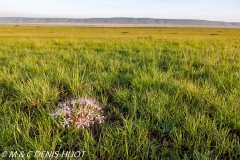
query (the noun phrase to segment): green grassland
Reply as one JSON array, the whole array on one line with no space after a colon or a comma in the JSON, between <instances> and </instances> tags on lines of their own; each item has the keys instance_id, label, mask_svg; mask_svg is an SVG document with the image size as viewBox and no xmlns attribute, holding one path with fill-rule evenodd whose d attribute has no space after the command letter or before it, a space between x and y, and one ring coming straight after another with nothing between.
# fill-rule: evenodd
<instances>
[{"instance_id":1,"label":"green grassland","mask_svg":"<svg viewBox=\"0 0 240 160\"><path fill-rule=\"evenodd\" d=\"M16 27L12 26L0 26L0 152L7 151L86 151L83 159L240 159L240 29L208 28L107 28L68 26L53 27L49 26L20 26ZM104 114L108 116L104 124L81 130L74 128L63 128L48 114L56 109L58 102L77 97L91 97L105 106Z\"/></svg>"}]
</instances>

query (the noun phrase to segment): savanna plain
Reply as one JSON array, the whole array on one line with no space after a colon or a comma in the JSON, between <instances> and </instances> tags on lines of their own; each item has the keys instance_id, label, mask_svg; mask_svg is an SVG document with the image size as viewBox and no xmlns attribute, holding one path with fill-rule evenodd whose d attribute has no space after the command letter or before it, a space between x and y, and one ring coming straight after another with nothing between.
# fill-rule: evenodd
<instances>
[{"instance_id":1,"label":"savanna plain","mask_svg":"<svg viewBox=\"0 0 240 160\"><path fill-rule=\"evenodd\" d=\"M220 28L169 28L165 27L153 28L149 27L135 28L108 27L52 26L27 26L1 25L0 30L0 153L7 151L86 151L82 159L240 159L240 29ZM91 98L103 106L105 119L103 123L84 128L62 126L51 114L58 108L58 104L67 100L82 97Z\"/></svg>"}]
</instances>

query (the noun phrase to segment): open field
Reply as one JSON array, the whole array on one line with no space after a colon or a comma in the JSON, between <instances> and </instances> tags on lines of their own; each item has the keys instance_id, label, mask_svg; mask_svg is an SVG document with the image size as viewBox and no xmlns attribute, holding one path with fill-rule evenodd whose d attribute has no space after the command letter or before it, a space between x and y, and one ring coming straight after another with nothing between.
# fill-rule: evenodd
<instances>
[{"instance_id":1,"label":"open field","mask_svg":"<svg viewBox=\"0 0 240 160\"><path fill-rule=\"evenodd\" d=\"M0 158L3 151L27 151L86 151L83 159L236 159L240 159L240 29L215 28L91 28L74 26L70 27L64 26L53 27L39 26L0 26ZM91 97L105 106L104 113L107 117L105 123L92 127L80 130L73 127L63 128L50 115L57 107L58 103L70 98L78 98L81 97Z\"/></svg>"}]
</instances>

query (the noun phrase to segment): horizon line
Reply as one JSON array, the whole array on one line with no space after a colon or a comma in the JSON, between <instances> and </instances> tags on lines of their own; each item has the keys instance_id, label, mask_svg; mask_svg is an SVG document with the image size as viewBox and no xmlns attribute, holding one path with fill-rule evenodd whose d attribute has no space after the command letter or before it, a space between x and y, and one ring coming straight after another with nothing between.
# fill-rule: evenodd
<instances>
[{"instance_id":1,"label":"horizon line","mask_svg":"<svg viewBox=\"0 0 240 160\"><path fill-rule=\"evenodd\" d=\"M18 17L11 16L7 17L9 16L3 16L5 17L0 16L0 18L29 18L44 19L44 18L47 19L45 18L52 19L105 19L120 18L125 18L140 19L155 19L170 20L193 20L202 21L217 22L235 23L240 23L240 22L235 22L237 21L233 22L225 21L218 20L214 20L198 19L192 19L184 18L186 19L182 18L177 19L171 18L159 18L143 17L93 17L83 18L79 18L63 17L24 17L26 16Z\"/></svg>"}]
</instances>

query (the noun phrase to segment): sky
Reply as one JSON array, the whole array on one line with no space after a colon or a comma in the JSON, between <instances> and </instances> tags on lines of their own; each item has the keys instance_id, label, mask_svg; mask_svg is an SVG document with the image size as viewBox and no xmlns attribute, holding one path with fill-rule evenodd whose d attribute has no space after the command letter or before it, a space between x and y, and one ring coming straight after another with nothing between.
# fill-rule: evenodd
<instances>
[{"instance_id":1,"label":"sky","mask_svg":"<svg viewBox=\"0 0 240 160\"><path fill-rule=\"evenodd\" d=\"M64 18L100 18L123 17L146 18L173 19L193 19L210 20L217 21L236 22L240 22L240 0L0 0L0 17L21 17Z\"/></svg>"}]
</instances>

